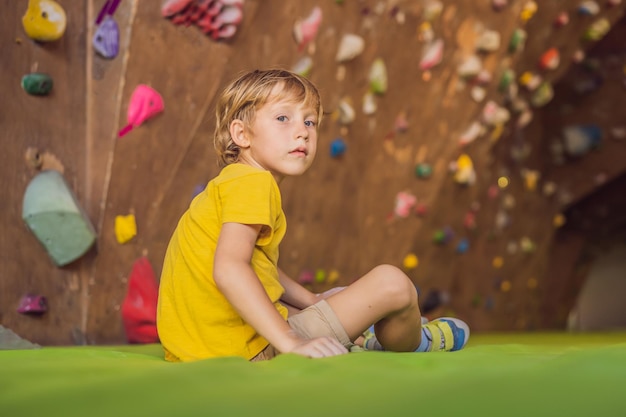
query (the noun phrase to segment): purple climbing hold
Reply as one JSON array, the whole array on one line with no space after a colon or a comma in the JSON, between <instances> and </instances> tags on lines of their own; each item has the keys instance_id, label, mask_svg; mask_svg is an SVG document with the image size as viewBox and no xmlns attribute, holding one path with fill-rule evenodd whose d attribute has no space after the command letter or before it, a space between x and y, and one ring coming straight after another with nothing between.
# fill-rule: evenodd
<instances>
[{"instance_id":1,"label":"purple climbing hold","mask_svg":"<svg viewBox=\"0 0 626 417\"><path fill-rule=\"evenodd\" d=\"M96 52L103 57L109 59L116 57L119 52L119 29L115 20L111 16L106 16L101 24L97 29L93 38L93 46Z\"/></svg>"},{"instance_id":2,"label":"purple climbing hold","mask_svg":"<svg viewBox=\"0 0 626 417\"><path fill-rule=\"evenodd\" d=\"M119 28L117 23L112 16L119 4L121 0L108 0L101 9L95 22L98 26L95 32L92 40L92 44L96 52L103 57L109 59L116 57L119 52Z\"/></svg>"}]
</instances>

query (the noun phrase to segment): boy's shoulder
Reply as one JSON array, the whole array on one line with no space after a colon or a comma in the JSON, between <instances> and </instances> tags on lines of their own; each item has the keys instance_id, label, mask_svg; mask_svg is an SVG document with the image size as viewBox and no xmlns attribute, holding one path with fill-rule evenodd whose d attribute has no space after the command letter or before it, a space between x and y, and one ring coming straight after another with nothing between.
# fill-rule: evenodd
<instances>
[{"instance_id":1,"label":"boy's shoulder","mask_svg":"<svg viewBox=\"0 0 626 417\"><path fill-rule=\"evenodd\" d=\"M219 174L213 181L217 184L228 182L246 177L268 178L274 180L270 172L265 170L248 165L238 163L234 163L226 166L221 170Z\"/></svg>"}]
</instances>

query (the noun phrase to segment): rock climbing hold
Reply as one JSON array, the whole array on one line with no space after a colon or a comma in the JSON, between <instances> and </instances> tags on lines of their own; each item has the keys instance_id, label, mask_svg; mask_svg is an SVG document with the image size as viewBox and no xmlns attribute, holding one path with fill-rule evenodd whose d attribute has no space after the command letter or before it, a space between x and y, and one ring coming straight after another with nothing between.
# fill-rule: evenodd
<instances>
[{"instance_id":1,"label":"rock climbing hold","mask_svg":"<svg viewBox=\"0 0 626 417\"><path fill-rule=\"evenodd\" d=\"M119 51L119 28L116 21L110 16L106 16L102 22L97 28L92 40L92 44L96 52L103 57L109 59L116 57Z\"/></svg>"},{"instance_id":2,"label":"rock climbing hold","mask_svg":"<svg viewBox=\"0 0 626 417\"><path fill-rule=\"evenodd\" d=\"M318 283L324 283L326 280L326 271L322 269L317 269L315 272L314 280Z\"/></svg>"},{"instance_id":3,"label":"rock climbing hold","mask_svg":"<svg viewBox=\"0 0 626 417\"><path fill-rule=\"evenodd\" d=\"M508 4L508 0L492 0L492 6L495 11L500 11L505 8Z\"/></svg>"},{"instance_id":4,"label":"rock climbing hold","mask_svg":"<svg viewBox=\"0 0 626 417\"><path fill-rule=\"evenodd\" d=\"M171 17L178 13L182 12L193 3L193 0L165 0L161 7L161 13L163 17Z\"/></svg>"},{"instance_id":5,"label":"rock climbing hold","mask_svg":"<svg viewBox=\"0 0 626 417\"><path fill-rule=\"evenodd\" d=\"M412 194L408 192L400 192L396 195L394 209L394 215L398 217L404 218L408 217L415 206L417 202L417 198Z\"/></svg>"},{"instance_id":6,"label":"rock climbing hold","mask_svg":"<svg viewBox=\"0 0 626 417\"><path fill-rule=\"evenodd\" d=\"M370 69L369 76L369 86L371 91L376 94L380 95L384 94L387 90L387 86L388 82L386 65L382 58L378 58L374 60L374 61Z\"/></svg>"},{"instance_id":7,"label":"rock climbing hold","mask_svg":"<svg viewBox=\"0 0 626 417\"><path fill-rule=\"evenodd\" d=\"M316 37L322 20L322 11L320 7L316 5L306 18L297 20L293 28L293 36L298 46L298 50L301 51Z\"/></svg>"},{"instance_id":8,"label":"rock climbing hold","mask_svg":"<svg viewBox=\"0 0 626 417\"><path fill-rule=\"evenodd\" d=\"M559 65L560 61L560 55L558 49L553 47L549 49L541 55L539 63L540 68L546 70L552 70L556 69Z\"/></svg>"},{"instance_id":9,"label":"rock climbing hold","mask_svg":"<svg viewBox=\"0 0 626 417\"><path fill-rule=\"evenodd\" d=\"M413 253L409 253L404 257L403 262L403 266L406 270L410 270L414 269L419 265L419 261L418 257L414 254Z\"/></svg>"},{"instance_id":10,"label":"rock climbing hold","mask_svg":"<svg viewBox=\"0 0 626 417\"><path fill-rule=\"evenodd\" d=\"M128 124L117 133L120 138L149 119L155 116L164 110L164 103L160 94L148 85L139 84L132 93L128 107L127 116Z\"/></svg>"},{"instance_id":11,"label":"rock climbing hold","mask_svg":"<svg viewBox=\"0 0 626 417\"><path fill-rule=\"evenodd\" d=\"M529 21L535 14L537 11L538 7L536 2L534 1L527 1L523 6L522 10L520 14L520 19L525 23Z\"/></svg>"},{"instance_id":12,"label":"rock climbing hold","mask_svg":"<svg viewBox=\"0 0 626 417\"><path fill-rule=\"evenodd\" d=\"M457 68L457 73L462 77L466 79L470 79L476 77L480 72L484 68L481 59L477 55L473 54L466 58Z\"/></svg>"},{"instance_id":13,"label":"rock climbing hold","mask_svg":"<svg viewBox=\"0 0 626 417\"><path fill-rule=\"evenodd\" d=\"M459 139L459 143L461 146L465 146L474 141L483 134L484 134L485 130L484 126L478 121L474 121L461 135Z\"/></svg>"},{"instance_id":14,"label":"rock climbing hold","mask_svg":"<svg viewBox=\"0 0 626 417\"><path fill-rule=\"evenodd\" d=\"M466 253L469 249L470 246L469 241L467 238L462 238L458 243L456 247L456 252L460 254L462 254Z\"/></svg>"},{"instance_id":15,"label":"rock climbing hold","mask_svg":"<svg viewBox=\"0 0 626 417\"><path fill-rule=\"evenodd\" d=\"M536 191L538 182L541 175L540 171L536 170L526 169L522 169L521 174L524 180L524 184L525 188L529 191Z\"/></svg>"},{"instance_id":16,"label":"rock climbing hold","mask_svg":"<svg viewBox=\"0 0 626 417\"><path fill-rule=\"evenodd\" d=\"M432 21L440 16L443 10L443 2L436 0L426 0L424 3L423 15L423 19L427 21Z\"/></svg>"},{"instance_id":17,"label":"rock climbing hold","mask_svg":"<svg viewBox=\"0 0 626 417\"><path fill-rule=\"evenodd\" d=\"M591 16L596 15L600 12L600 8L599 4L595 1L582 1L577 10L579 14L586 16Z\"/></svg>"},{"instance_id":18,"label":"rock climbing hold","mask_svg":"<svg viewBox=\"0 0 626 417\"><path fill-rule=\"evenodd\" d=\"M432 174L432 166L426 163L418 163L415 169L415 174L418 178L425 179L430 178Z\"/></svg>"},{"instance_id":19,"label":"rock climbing hold","mask_svg":"<svg viewBox=\"0 0 626 417\"><path fill-rule=\"evenodd\" d=\"M156 276L152 267L147 257L143 256L133 263L132 270L128 282L127 292L121 307L121 315L127 339L129 343L157 343L159 340L156 323L158 296L158 284Z\"/></svg>"},{"instance_id":20,"label":"rock climbing hold","mask_svg":"<svg viewBox=\"0 0 626 417\"><path fill-rule=\"evenodd\" d=\"M27 314L40 315L48 311L48 303L46 297L39 295L27 294L22 298L18 307L17 312L23 314Z\"/></svg>"},{"instance_id":21,"label":"rock climbing hold","mask_svg":"<svg viewBox=\"0 0 626 417\"><path fill-rule=\"evenodd\" d=\"M534 252L536 249L536 245L530 238L525 236L520 239L520 247L523 252L528 254Z\"/></svg>"},{"instance_id":22,"label":"rock climbing hold","mask_svg":"<svg viewBox=\"0 0 626 417\"><path fill-rule=\"evenodd\" d=\"M365 115L370 115L374 114L377 110L377 107L375 95L371 91L367 91L363 97L362 110Z\"/></svg>"},{"instance_id":23,"label":"rock climbing hold","mask_svg":"<svg viewBox=\"0 0 626 417\"><path fill-rule=\"evenodd\" d=\"M597 125L590 124L592 125L573 125L564 127L562 131L564 142L564 150L569 156L576 157L582 156L600 145L603 136L602 129Z\"/></svg>"},{"instance_id":24,"label":"rock climbing hold","mask_svg":"<svg viewBox=\"0 0 626 417\"><path fill-rule=\"evenodd\" d=\"M447 226L443 228L435 231L433 235L433 242L441 245L446 244L451 241L454 237L454 232L451 228Z\"/></svg>"},{"instance_id":25,"label":"rock climbing hold","mask_svg":"<svg viewBox=\"0 0 626 417\"><path fill-rule=\"evenodd\" d=\"M312 284L314 280L314 274L311 270L306 270L301 272L298 279L299 283L304 284L302 285Z\"/></svg>"},{"instance_id":26,"label":"rock climbing hold","mask_svg":"<svg viewBox=\"0 0 626 417\"><path fill-rule=\"evenodd\" d=\"M420 24L418 28L418 37L419 41L425 43L429 43L433 41L435 34L431 23L427 21L425 21Z\"/></svg>"},{"instance_id":27,"label":"rock climbing hold","mask_svg":"<svg viewBox=\"0 0 626 417\"><path fill-rule=\"evenodd\" d=\"M540 75L533 73L529 71L525 71L519 78L519 84L526 88L529 91L535 91L542 82L542 78Z\"/></svg>"},{"instance_id":28,"label":"rock climbing hold","mask_svg":"<svg viewBox=\"0 0 626 417\"><path fill-rule=\"evenodd\" d=\"M27 10L22 19L23 26L26 33L31 39L38 41L55 41L62 37L65 31L67 22L66 14L63 8L57 2L50 0L29 0Z\"/></svg>"},{"instance_id":29,"label":"rock climbing hold","mask_svg":"<svg viewBox=\"0 0 626 417\"><path fill-rule=\"evenodd\" d=\"M456 162L456 170L454 174L454 179L458 184L465 185L473 185L476 179L476 174L474 169L473 162L470 157L466 154L461 154Z\"/></svg>"},{"instance_id":30,"label":"rock climbing hold","mask_svg":"<svg viewBox=\"0 0 626 417\"><path fill-rule=\"evenodd\" d=\"M519 52L523 50L527 39L527 35L526 31L520 28L518 28L513 31L509 44L508 49L509 53L514 53Z\"/></svg>"},{"instance_id":31,"label":"rock climbing hold","mask_svg":"<svg viewBox=\"0 0 626 417\"><path fill-rule=\"evenodd\" d=\"M501 92L507 92L515 82L515 72L511 69L505 69L503 72L498 85L498 90Z\"/></svg>"},{"instance_id":32,"label":"rock climbing hold","mask_svg":"<svg viewBox=\"0 0 626 417\"><path fill-rule=\"evenodd\" d=\"M120 215L116 216L115 221L115 235L118 243L122 244L126 243L136 236L137 232L135 217L133 214L125 215L126 216Z\"/></svg>"},{"instance_id":33,"label":"rock climbing hold","mask_svg":"<svg viewBox=\"0 0 626 417\"><path fill-rule=\"evenodd\" d=\"M482 119L486 125L493 127L494 126L506 123L510 120L510 113L508 109L504 107L499 105L493 100L489 100L485 105L482 112Z\"/></svg>"},{"instance_id":34,"label":"rock climbing hold","mask_svg":"<svg viewBox=\"0 0 626 417\"><path fill-rule=\"evenodd\" d=\"M563 11L558 14L554 22L554 26L558 28L560 28L568 24L569 22L569 14L565 11Z\"/></svg>"},{"instance_id":35,"label":"rock climbing hold","mask_svg":"<svg viewBox=\"0 0 626 417\"><path fill-rule=\"evenodd\" d=\"M293 66L292 71L303 77L307 77L310 75L313 65L313 59L309 56L304 56Z\"/></svg>"},{"instance_id":36,"label":"rock climbing hold","mask_svg":"<svg viewBox=\"0 0 626 417\"><path fill-rule=\"evenodd\" d=\"M592 24L585 32L582 39L589 41L597 41L603 38L607 34L611 27L610 21L605 18L601 18L592 23Z\"/></svg>"},{"instance_id":37,"label":"rock climbing hold","mask_svg":"<svg viewBox=\"0 0 626 417\"><path fill-rule=\"evenodd\" d=\"M553 219L553 224L555 228L558 228L562 226L566 223L566 219L564 215L560 213L559 213L555 215Z\"/></svg>"},{"instance_id":38,"label":"rock climbing hold","mask_svg":"<svg viewBox=\"0 0 626 417\"><path fill-rule=\"evenodd\" d=\"M55 170L47 170L39 173L31 180L26 189L23 200L22 217L28 227L43 245L54 263L58 266L66 265L82 256L94 244L96 237L95 229L83 209L79 206L78 201L66 182L61 173Z\"/></svg>"},{"instance_id":39,"label":"rock climbing hold","mask_svg":"<svg viewBox=\"0 0 626 417\"><path fill-rule=\"evenodd\" d=\"M475 230L477 227L476 218L476 214L472 211L468 211L465 215L463 220L463 224L466 229L471 230Z\"/></svg>"},{"instance_id":40,"label":"rock climbing hold","mask_svg":"<svg viewBox=\"0 0 626 417\"><path fill-rule=\"evenodd\" d=\"M330 145L330 154L332 158L338 158L344 155L347 148L347 146L344 140L340 138L336 138L338 139L333 140Z\"/></svg>"},{"instance_id":41,"label":"rock climbing hold","mask_svg":"<svg viewBox=\"0 0 626 417\"><path fill-rule=\"evenodd\" d=\"M243 0L165 0L161 7L161 14L165 17L170 19L173 24L188 26L194 24L205 34L215 41L230 39L236 34L237 29L243 18Z\"/></svg>"},{"instance_id":42,"label":"rock climbing hold","mask_svg":"<svg viewBox=\"0 0 626 417\"><path fill-rule=\"evenodd\" d=\"M331 285L338 281L338 280L340 276L339 272L336 270L334 269L330 271L326 280L327 283Z\"/></svg>"},{"instance_id":43,"label":"rock climbing hold","mask_svg":"<svg viewBox=\"0 0 626 417\"><path fill-rule=\"evenodd\" d=\"M344 98L339 101L338 108L338 119L340 123L345 125L349 124L353 122L356 116L355 110L352 106L350 98Z\"/></svg>"},{"instance_id":44,"label":"rock climbing hold","mask_svg":"<svg viewBox=\"0 0 626 417\"><path fill-rule=\"evenodd\" d=\"M365 44L364 40L361 36L354 34L349 33L342 36L335 59L339 63L350 61L362 53L364 49Z\"/></svg>"},{"instance_id":45,"label":"rock climbing hold","mask_svg":"<svg viewBox=\"0 0 626 417\"><path fill-rule=\"evenodd\" d=\"M21 81L21 85L24 90L29 94L34 95L48 95L51 91L53 87L53 79L48 74L40 73L31 73L23 76Z\"/></svg>"},{"instance_id":46,"label":"rock climbing hold","mask_svg":"<svg viewBox=\"0 0 626 417\"><path fill-rule=\"evenodd\" d=\"M402 111L397 115L397 116L394 122L394 130L399 133L403 133L407 131L408 129L408 122L406 112Z\"/></svg>"},{"instance_id":47,"label":"rock climbing hold","mask_svg":"<svg viewBox=\"0 0 626 417\"><path fill-rule=\"evenodd\" d=\"M554 93L552 85L550 82L544 81L537 89L533 95L531 99L531 104L535 107L539 108L545 105L553 99Z\"/></svg>"},{"instance_id":48,"label":"rock climbing hold","mask_svg":"<svg viewBox=\"0 0 626 417\"><path fill-rule=\"evenodd\" d=\"M492 30L484 30L478 37L476 44L476 50L482 52L494 52L498 50L500 46L501 42L501 36L499 32Z\"/></svg>"},{"instance_id":49,"label":"rock climbing hold","mask_svg":"<svg viewBox=\"0 0 626 417\"><path fill-rule=\"evenodd\" d=\"M439 64L442 60L443 56L444 42L442 39L437 39L425 46L420 63L419 64L419 68L424 71L428 70L434 67Z\"/></svg>"},{"instance_id":50,"label":"rock climbing hold","mask_svg":"<svg viewBox=\"0 0 626 417\"><path fill-rule=\"evenodd\" d=\"M107 0L101 9L95 22L97 28L92 39L92 44L96 52L103 57L109 59L114 58L119 53L119 28L117 22L113 19L113 15L121 0Z\"/></svg>"}]
</instances>

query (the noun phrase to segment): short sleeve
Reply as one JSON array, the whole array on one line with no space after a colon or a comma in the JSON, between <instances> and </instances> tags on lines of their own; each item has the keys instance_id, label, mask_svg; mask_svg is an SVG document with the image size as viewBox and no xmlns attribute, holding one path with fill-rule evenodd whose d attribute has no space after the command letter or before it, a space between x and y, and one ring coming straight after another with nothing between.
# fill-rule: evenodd
<instances>
[{"instance_id":1,"label":"short sleeve","mask_svg":"<svg viewBox=\"0 0 626 417\"><path fill-rule=\"evenodd\" d=\"M245 224L258 224L266 226L263 232L256 244L262 246L271 240L274 232L276 220L280 211L280 197L277 193L277 186L270 173L261 171L248 174L231 179L219 185L219 195L222 211L222 223L231 222Z\"/></svg>"}]
</instances>

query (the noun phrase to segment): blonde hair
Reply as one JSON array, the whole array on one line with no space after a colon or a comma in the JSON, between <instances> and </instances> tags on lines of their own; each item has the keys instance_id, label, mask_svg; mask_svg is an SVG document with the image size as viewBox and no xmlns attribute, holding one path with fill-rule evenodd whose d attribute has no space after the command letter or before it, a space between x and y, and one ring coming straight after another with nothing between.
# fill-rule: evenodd
<instances>
[{"instance_id":1,"label":"blonde hair","mask_svg":"<svg viewBox=\"0 0 626 417\"><path fill-rule=\"evenodd\" d=\"M320 125L323 111L319 92L313 83L307 79L290 71L279 69L271 70L256 70L245 73L236 79L224 89L216 105L216 125L214 135L214 145L218 158L218 162L221 167L237 162L239 158L240 150L239 146L235 144L230 134L230 126L233 121L239 119L248 127L254 120L256 110L268 102L271 92L276 85L282 84L281 96L291 97L295 101L309 104L316 110L318 118L317 127Z\"/></svg>"}]
</instances>

